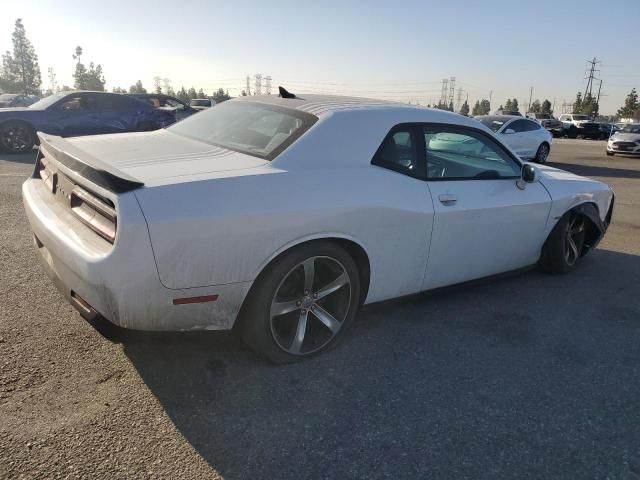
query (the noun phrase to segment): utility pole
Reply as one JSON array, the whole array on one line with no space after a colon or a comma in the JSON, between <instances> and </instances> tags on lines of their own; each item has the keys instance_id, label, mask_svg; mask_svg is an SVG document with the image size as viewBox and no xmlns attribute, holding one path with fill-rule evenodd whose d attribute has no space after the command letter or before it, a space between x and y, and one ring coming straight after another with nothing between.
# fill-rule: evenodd
<instances>
[{"instance_id":1,"label":"utility pole","mask_svg":"<svg viewBox=\"0 0 640 480\"><path fill-rule=\"evenodd\" d=\"M48 73L50 89L52 93L56 93L57 89L57 84L56 75L52 66L48 68Z\"/></svg>"},{"instance_id":2,"label":"utility pole","mask_svg":"<svg viewBox=\"0 0 640 480\"><path fill-rule=\"evenodd\" d=\"M528 113L530 110L532 100L533 86L531 86L530 89L530 95L528 107L526 112L524 113Z\"/></svg>"},{"instance_id":3,"label":"utility pole","mask_svg":"<svg viewBox=\"0 0 640 480\"><path fill-rule=\"evenodd\" d=\"M248 96L251 96L250 81L250 77L248 74L246 77L246 89L245 91Z\"/></svg>"},{"instance_id":4,"label":"utility pole","mask_svg":"<svg viewBox=\"0 0 640 480\"><path fill-rule=\"evenodd\" d=\"M490 89L489 96L489 108L491 108L492 96L493 91L491 90Z\"/></svg>"},{"instance_id":5,"label":"utility pole","mask_svg":"<svg viewBox=\"0 0 640 480\"><path fill-rule=\"evenodd\" d=\"M596 103L599 105L599 102L601 95L602 80L600 78L599 83L599 85L597 97Z\"/></svg>"}]
</instances>

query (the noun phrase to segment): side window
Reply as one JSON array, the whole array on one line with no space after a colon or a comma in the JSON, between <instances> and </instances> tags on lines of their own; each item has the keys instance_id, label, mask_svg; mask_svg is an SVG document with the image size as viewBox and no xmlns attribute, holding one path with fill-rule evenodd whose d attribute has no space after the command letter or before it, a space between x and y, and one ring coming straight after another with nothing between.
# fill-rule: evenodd
<instances>
[{"instance_id":1,"label":"side window","mask_svg":"<svg viewBox=\"0 0 640 480\"><path fill-rule=\"evenodd\" d=\"M541 127L542 126L538 123L534 121L525 121L526 123L526 131L532 131L539 130Z\"/></svg>"},{"instance_id":2,"label":"side window","mask_svg":"<svg viewBox=\"0 0 640 480\"><path fill-rule=\"evenodd\" d=\"M520 166L498 145L480 133L468 130L442 127L425 127L424 131L427 165L427 179L433 180L456 179L460 180L477 179L495 179L520 177Z\"/></svg>"},{"instance_id":3,"label":"side window","mask_svg":"<svg viewBox=\"0 0 640 480\"><path fill-rule=\"evenodd\" d=\"M76 96L68 97L60 106L61 109L67 111L95 111L97 102L95 96L87 95L78 95Z\"/></svg>"},{"instance_id":4,"label":"side window","mask_svg":"<svg viewBox=\"0 0 640 480\"><path fill-rule=\"evenodd\" d=\"M185 105L175 99L168 97L165 100L165 105L179 110L183 110L185 109Z\"/></svg>"},{"instance_id":5,"label":"side window","mask_svg":"<svg viewBox=\"0 0 640 480\"><path fill-rule=\"evenodd\" d=\"M416 175L418 168L418 159L417 150L412 133L410 128L400 128L394 130L387 136L378 150L372 163L376 165L411 175Z\"/></svg>"},{"instance_id":6,"label":"side window","mask_svg":"<svg viewBox=\"0 0 640 480\"><path fill-rule=\"evenodd\" d=\"M115 94L111 94L107 95L100 95L98 102L98 106L101 111L120 112L125 112L140 109L144 109L148 102L131 97Z\"/></svg>"},{"instance_id":7,"label":"side window","mask_svg":"<svg viewBox=\"0 0 640 480\"><path fill-rule=\"evenodd\" d=\"M518 133L522 132L527 131L528 126L527 125L528 121L524 120L516 120L507 126L507 129L511 129Z\"/></svg>"}]
</instances>

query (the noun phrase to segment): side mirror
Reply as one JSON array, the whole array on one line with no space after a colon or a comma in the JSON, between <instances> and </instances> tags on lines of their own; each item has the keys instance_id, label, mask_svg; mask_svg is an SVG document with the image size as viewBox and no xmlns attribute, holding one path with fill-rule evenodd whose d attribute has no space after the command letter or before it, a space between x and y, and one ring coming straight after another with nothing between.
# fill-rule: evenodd
<instances>
[{"instance_id":1,"label":"side mirror","mask_svg":"<svg viewBox=\"0 0 640 480\"><path fill-rule=\"evenodd\" d=\"M516 133L513 129L509 128L508 128L502 133L507 134L512 134Z\"/></svg>"},{"instance_id":2,"label":"side mirror","mask_svg":"<svg viewBox=\"0 0 640 480\"><path fill-rule=\"evenodd\" d=\"M525 189L527 184L537 182L539 178L539 173L535 166L529 163L524 163L522 167L521 174L521 178L517 181L517 185L521 190Z\"/></svg>"}]
</instances>

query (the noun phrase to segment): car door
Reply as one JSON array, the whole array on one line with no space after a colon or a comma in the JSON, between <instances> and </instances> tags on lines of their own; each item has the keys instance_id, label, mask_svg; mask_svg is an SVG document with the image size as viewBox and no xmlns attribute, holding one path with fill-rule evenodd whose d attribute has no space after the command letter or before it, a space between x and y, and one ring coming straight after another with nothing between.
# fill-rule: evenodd
<instances>
[{"instance_id":1,"label":"car door","mask_svg":"<svg viewBox=\"0 0 640 480\"><path fill-rule=\"evenodd\" d=\"M503 140L519 157L524 158L523 156L526 155L527 141L526 136L524 133L526 129L526 120L518 119L504 125L500 131Z\"/></svg>"},{"instance_id":2,"label":"car door","mask_svg":"<svg viewBox=\"0 0 640 480\"><path fill-rule=\"evenodd\" d=\"M54 107L52 114L52 119L61 135L66 137L71 136L89 135L95 133L96 127L97 99L95 94L81 93L67 96Z\"/></svg>"},{"instance_id":3,"label":"car door","mask_svg":"<svg viewBox=\"0 0 640 480\"><path fill-rule=\"evenodd\" d=\"M104 94L99 96L99 110L96 114L95 118L96 124L96 133L117 133L134 131L139 123L143 111L147 106L148 102L129 96L118 94Z\"/></svg>"},{"instance_id":4,"label":"car door","mask_svg":"<svg viewBox=\"0 0 640 480\"><path fill-rule=\"evenodd\" d=\"M422 127L423 148L426 160L427 184L433 203L435 214L429 254L423 285L424 290L461 282L523 267L535 263L539 257L551 203L550 195L539 182L528 184L522 189L517 185L522 165L488 133L471 128L435 124Z\"/></svg>"},{"instance_id":5,"label":"car door","mask_svg":"<svg viewBox=\"0 0 640 480\"><path fill-rule=\"evenodd\" d=\"M540 145L546 140L548 136L546 130L538 122L531 120L523 120L526 124L526 129L523 133L523 154L522 158L530 159L534 158Z\"/></svg>"}]
</instances>

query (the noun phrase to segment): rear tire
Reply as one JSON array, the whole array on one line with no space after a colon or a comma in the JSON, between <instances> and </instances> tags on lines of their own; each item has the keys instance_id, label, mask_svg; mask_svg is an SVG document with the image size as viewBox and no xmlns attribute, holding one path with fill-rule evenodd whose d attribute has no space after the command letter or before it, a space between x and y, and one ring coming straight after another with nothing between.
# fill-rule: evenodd
<instances>
[{"instance_id":1,"label":"rear tire","mask_svg":"<svg viewBox=\"0 0 640 480\"><path fill-rule=\"evenodd\" d=\"M543 142L539 147L533 160L536 163L542 164L546 163L550 151L550 147L547 142Z\"/></svg>"},{"instance_id":2,"label":"rear tire","mask_svg":"<svg viewBox=\"0 0 640 480\"><path fill-rule=\"evenodd\" d=\"M567 134L568 138L572 139L576 139L578 136L577 128L575 126L571 126L568 130Z\"/></svg>"},{"instance_id":3,"label":"rear tire","mask_svg":"<svg viewBox=\"0 0 640 480\"><path fill-rule=\"evenodd\" d=\"M304 244L285 253L278 258L261 273L245 300L236 329L245 343L275 364L298 362L335 347L344 337L353 323L359 306L360 292L360 276L354 259L341 247L331 242L319 241Z\"/></svg>"},{"instance_id":4,"label":"rear tire","mask_svg":"<svg viewBox=\"0 0 640 480\"><path fill-rule=\"evenodd\" d=\"M36 134L34 128L28 123L20 121L9 121L0 125L0 148L14 154L27 153L31 151L36 143Z\"/></svg>"},{"instance_id":5,"label":"rear tire","mask_svg":"<svg viewBox=\"0 0 640 480\"><path fill-rule=\"evenodd\" d=\"M557 274L566 273L570 271L574 268L581 256L584 245L587 225L584 217L573 211L569 211L561 218L551 232L543 247L539 264L542 270L548 273Z\"/></svg>"}]
</instances>

